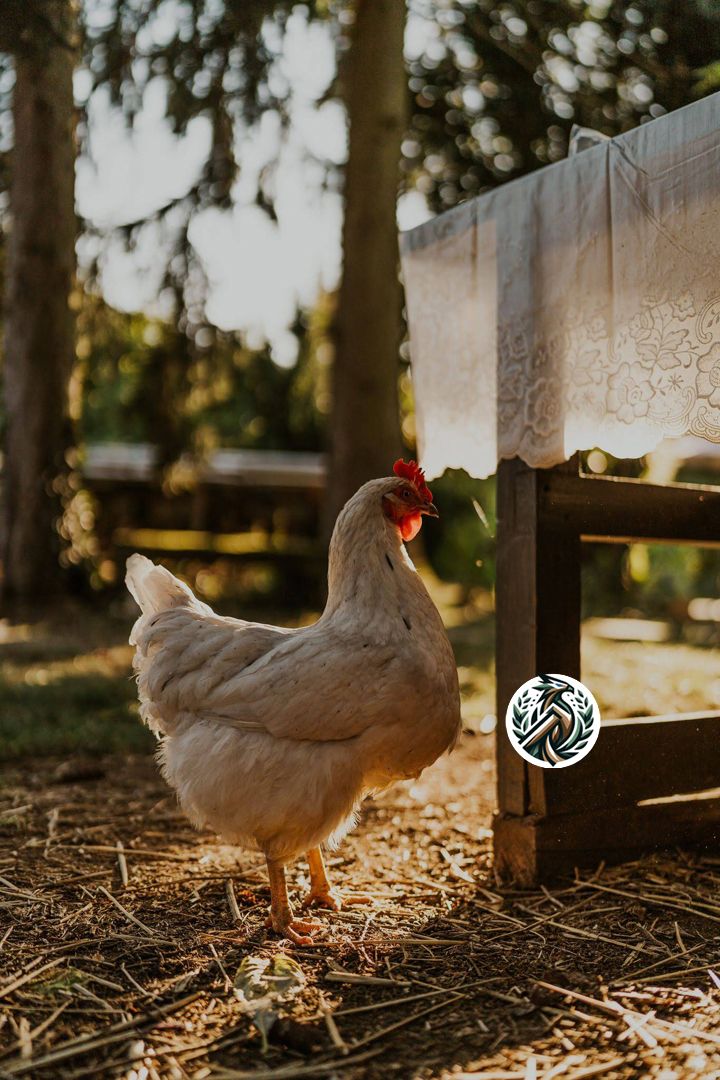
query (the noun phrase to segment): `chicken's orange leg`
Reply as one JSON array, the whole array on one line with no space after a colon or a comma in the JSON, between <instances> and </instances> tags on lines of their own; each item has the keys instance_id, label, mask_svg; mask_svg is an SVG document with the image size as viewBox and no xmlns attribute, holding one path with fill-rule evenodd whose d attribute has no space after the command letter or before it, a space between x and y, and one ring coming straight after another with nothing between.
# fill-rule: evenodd
<instances>
[{"instance_id":1,"label":"chicken's orange leg","mask_svg":"<svg viewBox=\"0 0 720 1080\"><path fill-rule=\"evenodd\" d=\"M310 935L314 930L322 929L322 924L296 919L289 900L285 877L285 870L283 864L267 858L267 865L271 896L271 903L270 912L266 924L296 945L313 945L313 939Z\"/></svg>"},{"instance_id":2,"label":"chicken's orange leg","mask_svg":"<svg viewBox=\"0 0 720 1080\"><path fill-rule=\"evenodd\" d=\"M372 903L372 898L368 896L359 894L341 895L331 888L320 847L316 847L307 852L311 883L310 892L303 902L303 907L314 906L328 908L339 912L343 905L363 903Z\"/></svg>"}]
</instances>

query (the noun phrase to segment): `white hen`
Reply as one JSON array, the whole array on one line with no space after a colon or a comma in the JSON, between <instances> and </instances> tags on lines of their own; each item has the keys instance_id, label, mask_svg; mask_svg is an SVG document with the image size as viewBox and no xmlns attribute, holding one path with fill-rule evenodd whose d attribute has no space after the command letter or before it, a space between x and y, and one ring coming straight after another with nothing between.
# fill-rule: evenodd
<instances>
[{"instance_id":1,"label":"white hen","mask_svg":"<svg viewBox=\"0 0 720 1080\"><path fill-rule=\"evenodd\" d=\"M270 925L298 944L310 943L316 925L294 918L285 887L284 865L306 851L311 873L310 903L338 907L325 873L319 845L335 843L349 830L362 798L398 779L414 777L455 742L459 725L459 689L453 654L440 617L402 543L417 533L423 514L438 515L420 469L398 461L394 476L369 482L347 503L337 520L330 547L328 602L320 619L311 627L288 629L218 616L168 571L137 554L128 559L127 586L143 611L132 631L142 719L162 738L160 757L164 774L194 824L210 826L229 843L260 849L267 859L271 890Z\"/></svg>"}]
</instances>

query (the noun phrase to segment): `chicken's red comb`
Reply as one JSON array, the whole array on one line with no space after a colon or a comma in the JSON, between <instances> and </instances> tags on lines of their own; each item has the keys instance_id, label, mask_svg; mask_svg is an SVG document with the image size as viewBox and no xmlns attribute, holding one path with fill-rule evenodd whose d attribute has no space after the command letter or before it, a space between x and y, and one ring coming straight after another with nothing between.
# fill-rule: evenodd
<instances>
[{"instance_id":1,"label":"chicken's red comb","mask_svg":"<svg viewBox=\"0 0 720 1080\"><path fill-rule=\"evenodd\" d=\"M423 469L413 460L407 463L402 459L398 459L394 464L393 471L397 476L407 480L414 484L420 495L428 502L432 502L432 493L426 484Z\"/></svg>"}]
</instances>

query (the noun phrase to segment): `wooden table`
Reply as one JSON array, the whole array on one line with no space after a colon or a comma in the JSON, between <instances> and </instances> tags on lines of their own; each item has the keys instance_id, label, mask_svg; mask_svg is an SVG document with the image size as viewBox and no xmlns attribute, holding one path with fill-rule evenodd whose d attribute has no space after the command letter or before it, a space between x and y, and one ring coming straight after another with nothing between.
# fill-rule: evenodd
<instances>
[{"instance_id":1,"label":"wooden table","mask_svg":"<svg viewBox=\"0 0 720 1080\"><path fill-rule=\"evenodd\" d=\"M495 860L500 873L525 884L605 861L619 862L654 849L693 846L720 848L720 798L669 799L720 788L720 712L604 721L596 747L582 763L555 772L527 764L510 745L505 730L505 714L510 697L522 683L544 671L580 678L581 545L583 541L622 543L636 540L720 546L720 488L680 484L658 486L635 480L581 475L577 455L568 462L547 470L533 469L518 459L502 462L498 470L497 617L498 812L494 820Z\"/></svg>"}]
</instances>

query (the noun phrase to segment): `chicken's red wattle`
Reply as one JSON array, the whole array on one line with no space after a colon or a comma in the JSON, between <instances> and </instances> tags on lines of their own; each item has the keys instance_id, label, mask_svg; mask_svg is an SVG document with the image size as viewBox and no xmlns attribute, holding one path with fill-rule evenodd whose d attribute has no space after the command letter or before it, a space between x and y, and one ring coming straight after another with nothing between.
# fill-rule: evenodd
<instances>
[{"instance_id":1,"label":"chicken's red wattle","mask_svg":"<svg viewBox=\"0 0 720 1080\"><path fill-rule=\"evenodd\" d=\"M398 522L403 541L408 542L415 538L420 530L422 523L422 516L419 511L415 511L405 515Z\"/></svg>"}]
</instances>

